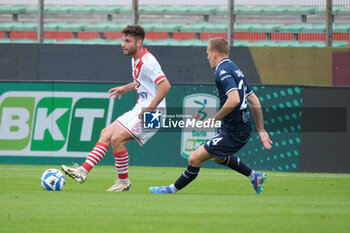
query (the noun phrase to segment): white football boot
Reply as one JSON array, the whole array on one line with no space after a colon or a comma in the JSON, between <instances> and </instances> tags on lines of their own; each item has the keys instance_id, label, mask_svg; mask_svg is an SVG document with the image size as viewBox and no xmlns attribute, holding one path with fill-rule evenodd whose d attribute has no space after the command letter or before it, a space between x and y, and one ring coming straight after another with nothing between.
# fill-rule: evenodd
<instances>
[{"instance_id":1,"label":"white football boot","mask_svg":"<svg viewBox=\"0 0 350 233\"><path fill-rule=\"evenodd\" d=\"M74 168L63 165L61 165L61 168L67 175L76 180L76 182L81 183L82 183L86 180L87 174L88 173L77 164L74 164Z\"/></svg>"},{"instance_id":2,"label":"white football boot","mask_svg":"<svg viewBox=\"0 0 350 233\"><path fill-rule=\"evenodd\" d=\"M117 180L115 184L108 189L107 192L119 192L130 191L131 189L131 184L129 180L123 181Z\"/></svg>"}]
</instances>

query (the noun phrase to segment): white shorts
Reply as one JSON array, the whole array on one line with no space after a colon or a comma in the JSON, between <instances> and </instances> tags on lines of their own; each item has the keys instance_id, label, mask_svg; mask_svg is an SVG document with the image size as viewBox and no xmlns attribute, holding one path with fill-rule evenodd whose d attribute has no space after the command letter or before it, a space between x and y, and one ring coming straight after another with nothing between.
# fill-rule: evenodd
<instances>
[{"instance_id":1,"label":"white shorts","mask_svg":"<svg viewBox=\"0 0 350 233\"><path fill-rule=\"evenodd\" d=\"M154 129L150 130L144 130L143 128L143 124L142 120L138 118L139 113L142 111L142 107L135 106L133 109L125 113L116 119L116 122L121 126L142 146L159 130ZM166 115L164 108L161 108L162 115Z\"/></svg>"}]
</instances>

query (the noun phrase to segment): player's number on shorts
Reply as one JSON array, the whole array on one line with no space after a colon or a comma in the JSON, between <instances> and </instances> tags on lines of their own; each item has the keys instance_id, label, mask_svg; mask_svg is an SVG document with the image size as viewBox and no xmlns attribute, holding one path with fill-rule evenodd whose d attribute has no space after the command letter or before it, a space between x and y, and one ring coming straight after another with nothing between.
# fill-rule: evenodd
<instances>
[{"instance_id":1,"label":"player's number on shorts","mask_svg":"<svg viewBox=\"0 0 350 233\"><path fill-rule=\"evenodd\" d=\"M238 88L239 90L243 89L243 98L242 103L240 109L241 110L243 110L247 108L247 102L246 93L246 89L243 84L244 84L243 78L239 83Z\"/></svg>"},{"instance_id":2,"label":"player's number on shorts","mask_svg":"<svg viewBox=\"0 0 350 233\"><path fill-rule=\"evenodd\" d=\"M212 145L216 146L218 143L219 142L224 138L221 137L217 137L219 138L213 138L207 142L208 147L210 144L211 141L212 143Z\"/></svg>"}]
</instances>

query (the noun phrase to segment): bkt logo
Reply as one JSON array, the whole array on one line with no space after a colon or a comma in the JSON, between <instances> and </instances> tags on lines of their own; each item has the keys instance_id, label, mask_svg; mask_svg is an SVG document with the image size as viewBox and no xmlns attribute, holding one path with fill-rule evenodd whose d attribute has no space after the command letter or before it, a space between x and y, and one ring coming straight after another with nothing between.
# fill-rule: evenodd
<instances>
[{"instance_id":1,"label":"bkt logo","mask_svg":"<svg viewBox=\"0 0 350 233\"><path fill-rule=\"evenodd\" d=\"M29 156L54 156L85 157L87 151L90 151L98 139L101 130L111 122L114 101L104 93L86 92L23 92L10 91L3 94L0 98L0 155Z\"/></svg>"},{"instance_id":2,"label":"bkt logo","mask_svg":"<svg viewBox=\"0 0 350 233\"><path fill-rule=\"evenodd\" d=\"M155 111L157 112L144 112L144 115L143 120L144 120L143 124L143 128L146 129L160 129L161 127L161 114L159 110Z\"/></svg>"}]
</instances>

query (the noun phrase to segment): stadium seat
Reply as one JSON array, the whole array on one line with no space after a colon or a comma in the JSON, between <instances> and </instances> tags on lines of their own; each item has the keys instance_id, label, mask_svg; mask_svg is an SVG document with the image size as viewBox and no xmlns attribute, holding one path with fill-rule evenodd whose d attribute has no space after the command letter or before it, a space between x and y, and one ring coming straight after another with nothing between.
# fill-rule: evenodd
<instances>
[{"instance_id":1,"label":"stadium seat","mask_svg":"<svg viewBox=\"0 0 350 233\"><path fill-rule=\"evenodd\" d=\"M279 46L275 43L277 42L272 41L268 41L267 40L263 41L257 41L250 44L250 46L264 47L267 46L274 47Z\"/></svg>"},{"instance_id":2,"label":"stadium seat","mask_svg":"<svg viewBox=\"0 0 350 233\"><path fill-rule=\"evenodd\" d=\"M220 7L216 6L203 6L195 8L195 14L201 14L205 15L216 14Z\"/></svg>"},{"instance_id":3,"label":"stadium seat","mask_svg":"<svg viewBox=\"0 0 350 233\"><path fill-rule=\"evenodd\" d=\"M252 24L252 27L250 29L251 32L276 32L280 30L278 29L284 25L280 23L268 23L266 24Z\"/></svg>"},{"instance_id":4,"label":"stadium seat","mask_svg":"<svg viewBox=\"0 0 350 233\"><path fill-rule=\"evenodd\" d=\"M332 47L348 47L349 45L350 44L346 41L332 41Z\"/></svg>"},{"instance_id":5,"label":"stadium seat","mask_svg":"<svg viewBox=\"0 0 350 233\"><path fill-rule=\"evenodd\" d=\"M300 41L281 41L279 42L275 45L282 47L298 47L300 45L299 42Z\"/></svg>"},{"instance_id":6,"label":"stadium seat","mask_svg":"<svg viewBox=\"0 0 350 233\"><path fill-rule=\"evenodd\" d=\"M14 27L13 25L12 31L36 31L37 29L37 23L17 23L19 24L14 24Z\"/></svg>"},{"instance_id":7,"label":"stadium seat","mask_svg":"<svg viewBox=\"0 0 350 233\"><path fill-rule=\"evenodd\" d=\"M52 23L46 23L44 26L44 30L47 31L58 31L59 27L62 25L67 24L65 23L58 22L54 22Z\"/></svg>"},{"instance_id":8,"label":"stadium seat","mask_svg":"<svg viewBox=\"0 0 350 233\"><path fill-rule=\"evenodd\" d=\"M207 46L208 44L208 42L207 41L195 40L183 40L178 43L182 46Z\"/></svg>"},{"instance_id":9,"label":"stadium seat","mask_svg":"<svg viewBox=\"0 0 350 233\"><path fill-rule=\"evenodd\" d=\"M43 43L44 42L46 44L54 44L58 42L54 39L44 39Z\"/></svg>"},{"instance_id":10,"label":"stadium seat","mask_svg":"<svg viewBox=\"0 0 350 233\"><path fill-rule=\"evenodd\" d=\"M15 22L11 22L9 23L0 23L0 31L12 31L15 25L16 26L21 23Z\"/></svg>"},{"instance_id":11,"label":"stadium seat","mask_svg":"<svg viewBox=\"0 0 350 233\"><path fill-rule=\"evenodd\" d=\"M187 15L191 14L196 15L198 14L203 15L216 14L217 12L220 8L219 6L206 6L186 5L181 6L163 5L152 6L148 5L140 5L139 8L139 13L142 14L172 14Z\"/></svg>"},{"instance_id":12,"label":"stadium seat","mask_svg":"<svg viewBox=\"0 0 350 233\"><path fill-rule=\"evenodd\" d=\"M315 8L315 14L320 15L326 15L326 7L324 6L317 6L319 7Z\"/></svg>"},{"instance_id":13,"label":"stadium seat","mask_svg":"<svg viewBox=\"0 0 350 233\"><path fill-rule=\"evenodd\" d=\"M89 24L85 25L85 31L90 32L104 32L108 30L108 26L113 23L108 23L108 22L106 23L101 23Z\"/></svg>"},{"instance_id":14,"label":"stadium seat","mask_svg":"<svg viewBox=\"0 0 350 233\"><path fill-rule=\"evenodd\" d=\"M181 30L184 25L185 27L185 23L166 23L168 24L163 24L160 28L154 29L157 30L160 32L174 32L179 31Z\"/></svg>"},{"instance_id":15,"label":"stadium seat","mask_svg":"<svg viewBox=\"0 0 350 233\"><path fill-rule=\"evenodd\" d=\"M72 6L71 11L72 14L92 14L95 7L96 6Z\"/></svg>"},{"instance_id":16,"label":"stadium seat","mask_svg":"<svg viewBox=\"0 0 350 233\"><path fill-rule=\"evenodd\" d=\"M227 32L228 28L227 24L225 23L219 23L215 24L205 24L202 31L205 32Z\"/></svg>"},{"instance_id":17,"label":"stadium seat","mask_svg":"<svg viewBox=\"0 0 350 233\"><path fill-rule=\"evenodd\" d=\"M116 24L111 22L105 22L105 23L87 24L84 26L84 30L86 31L93 32L111 32L116 31L114 32L119 32L128 24L124 23L120 24Z\"/></svg>"},{"instance_id":18,"label":"stadium seat","mask_svg":"<svg viewBox=\"0 0 350 233\"><path fill-rule=\"evenodd\" d=\"M227 15L228 11L228 10L226 6L220 6L222 7L218 7L216 11L216 14L221 15ZM236 11L236 9L233 10Z\"/></svg>"},{"instance_id":19,"label":"stadium seat","mask_svg":"<svg viewBox=\"0 0 350 233\"><path fill-rule=\"evenodd\" d=\"M333 24L333 32L344 33L349 33L350 31L350 24Z\"/></svg>"},{"instance_id":20,"label":"stadium seat","mask_svg":"<svg viewBox=\"0 0 350 233\"><path fill-rule=\"evenodd\" d=\"M116 45L121 45L122 44L122 40L118 39L119 40L109 40L108 39L107 44Z\"/></svg>"},{"instance_id":21,"label":"stadium seat","mask_svg":"<svg viewBox=\"0 0 350 233\"><path fill-rule=\"evenodd\" d=\"M88 23L63 23L58 26L58 31L67 31L76 32L83 31L85 27L89 25Z\"/></svg>"},{"instance_id":22,"label":"stadium seat","mask_svg":"<svg viewBox=\"0 0 350 233\"><path fill-rule=\"evenodd\" d=\"M279 5L272 7L266 6L265 10L261 13L267 14L284 15L289 13L289 10L293 9L293 6L287 5Z\"/></svg>"},{"instance_id":23,"label":"stadium seat","mask_svg":"<svg viewBox=\"0 0 350 233\"><path fill-rule=\"evenodd\" d=\"M164 5L160 6L161 5L157 6L141 5L139 5L139 13L142 14L165 14L168 8L169 8L173 7L169 5L168 6Z\"/></svg>"},{"instance_id":24,"label":"stadium seat","mask_svg":"<svg viewBox=\"0 0 350 233\"><path fill-rule=\"evenodd\" d=\"M333 14L338 15L348 15L349 17L350 13L350 6L342 5L334 5L332 8Z\"/></svg>"},{"instance_id":25,"label":"stadium seat","mask_svg":"<svg viewBox=\"0 0 350 233\"><path fill-rule=\"evenodd\" d=\"M37 43L37 41L36 40L24 39L20 39L16 40L11 40L11 43L27 43L25 44L32 43Z\"/></svg>"},{"instance_id":26,"label":"stadium seat","mask_svg":"<svg viewBox=\"0 0 350 233\"><path fill-rule=\"evenodd\" d=\"M179 15L193 14L194 8L196 8L196 6L182 5L184 6L175 6L171 7L167 13L170 14L181 14Z\"/></svg>"},{"instance_id":27,"label":"stadium seat","mask_svg":"<svg viewBox=\"0 0 350 233\"><path fill-rule=\"evenodd\" d=\"M125 23L117 24L112 23L108 23L107 31L110 32L119 32L125 27L129 24Z\"/></svg>"},{"instance_id":28,"label":"stadium seat","mask_svg":"<svg viewBox=\"0 0 350 233\"><path fill-rule=\"evenodd\" d=\"M247 32L251 31L251 29L253 25L254 24L248 23L242 23L236 24L235 22L234 27L234 31L237 32Z\"/></svg>"},{"instance_id":29,"label":"stadium seat","mask_svg":"<svg viewBox=\"0 0 350 233\"><path fill-rule=\"evenodd\" d=\"M302 32L315 33L322 33L326 32L326 25L324 24L305 24L304 23Z\"/></svg>"},{"instance_id":30,"label":"stadium seat","mask_svg":"<svg viewBox=\"0 0 350 233\"><path fill-rule=\"evenodd\" d=\"M304 24L291 24L289 25L284 25L281 27L280 28L280 32L287 32L291 33L302 32L303 28L304 28Z\"/></svg>"},{"instance_id":31,"label":"stadium seat","mask_svg":"<svg viewBox=\"0 0 350 233\"><path fill-rule=\"evenodd\" d=\"M23 13L28 14L37 14L38 10L38 7L36 6L26 6L25 8L25 12Z\"/></svg>"},{"instance_id":32,"label":"stadium seat","mask_svg":"<svg viewBox=\"0 0 350 233\"><path fill-rule=\"evenodd\" d=\"M318 41L305 41L307 42L300 43L299 46L302 47L326 47L326 44L324 42Z\"/></svg>"},{"instance_id":33,"label":"stadium seat","mask_svg":"<svg viewBox=\"0 0 350 233\"><path fill-rule=\"evenodd\" d=\"M0 5L0 14L18 14L25 13L26 6L14 5L9 6L5 5Z\"/></svg>"},{"instance_id":34,"label":"stadium seat","mask_svg":"<svg viewBox=\"0 0 350 233\"><path fill-rule=\"evenodd\" d=\"M206 27L210 27L211 24L206 22L202 22L204 23L199 23L186 25L181 28L181 31L184 32L203 32L204 28Z\"/></svg>"},{"instance_id":35,"label":"stadium seat","mask_svg":"<svg viewBox=\"0 0 350 233\"><path fill-rule=\"evenodd\" d=\"M0 39L0 44L3 43L11 43L11 40L9 39Z\"/></svg>"},{"instance_id":36,"label":"stadium seat","mask_svg":"<svg viewBox=\"0 0 350 233\"><path fill-rule=\"evenodd\" d=\"M131 7L126 7L114 5L112 6L93 6L92 10L92 14L104 14L109 15L107 14L123 13L123 14L127 13L131 13Z\"/></svg>"},{"instance_id":37,"label":"stadium seat","mask_svg":"<svg viewBox=\"0 0 350 233\"><path fill-rule=\"evenodd\" d=\"M300 7L295 7L290 10L289 11L290 14L297 14L304 15L315 14L315 13L317 6L298 6Z\"/></svg>"},{"instance_id":38,"label":"stadium seat","mask_svg":"<svg viewBox=\"0 0 350 233\"><path fill-rule=\"evenodd\" d=\"M58 42L60 44L83 44L84 42L83 40L77 39L71 39L67 40L63 40Z\"/></svg>"},{"instance_id":39,"label":"stadium seat","mask_svg":"<svg viewBox=\"0 0 350 233\"><path fill-rule=\"evenodd\" d=\"M185 26L185 23L165 23L167 24L159 23L143 23L145 24L140 24L144 27L145 31L156 32L176 32L181 30L181 28Z\"/></svg>"},{"instance_id":40,"label":"stadium seat","mask_svg":"<svg viewBox=\"0 0 350 233\"><path fill-rule=\"evenodd\" d=\"M162 40L150 42L147 43L147 41L145 45L151 45L166 46L177 46L181 45L180 41L175 40L171 39L166 39L168 40Z\"/></svg>"},{"instance_id":41,"label":"stadium seat","mask_svg":"<svg viewBox=\"0 0 350 233\"><path fill-rule=\"evenodd\" d=\"M52 5L46 5L44 11L45 13L52 14L67 14L71 13L71 10L75 7L73 6L68 6L64 5L60 6Z\"/></svg>"},{"instance_id":42,"label":"stadium seat","mask_svg":"<svg viewBox=\"0 0 350 233\"><path fill-rule=\"evenodd\" d=\"M109 43L105 40L103 39L102 39L94 39L90 40L85 40L84 39L83 44L92 44L105 45Z\"/></svg>"},{"instance_id":43,"label":"stadium seat","mask_svg":"<svg viewBox=\"0 0 350 233\"><path fill-rule=\"evenodd\" d=\"M249 6L243 9L242 10L242 14L262 14L270 8L269 6L263 5L252 5L254 6Z\"/></svg>"},{"instance_id":44,"label":"stadium seat","mask_svg":"<svg viewBox=\"0 0 350 233\"><path fill-rule=\"evenodd\" d=\"M234 46L249 46L250 45L249 41L239 40L234 40L233 43Z\"/></svg>"}]
</instances>

